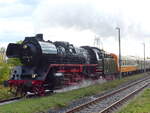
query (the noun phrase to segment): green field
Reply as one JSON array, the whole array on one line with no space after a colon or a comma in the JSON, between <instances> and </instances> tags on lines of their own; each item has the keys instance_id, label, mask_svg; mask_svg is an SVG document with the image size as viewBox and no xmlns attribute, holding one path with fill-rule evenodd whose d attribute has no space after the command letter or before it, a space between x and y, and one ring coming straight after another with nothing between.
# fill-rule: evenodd
<instances>
[{"instance_id":1,"label":"green field","mask_svg":"<svg viewBox=\"0 0 150 113\"><path fill-rule=\"evenodd\" d=\"M144 74L139 74L134 76L123 78L125 79L111 81L106 83L101 84L97 84L90 86L89 86L85 88L77 89L75 90L62 93L58 93L51 96L41 97L40 98L24 99L18 102L13 103L5 105L0 106L0 113L37 113L41 111L46 111L51 108L58 108L66 106L72 101L83 97L88 96L95 94L97 94L115 87L130 80L134 80L142 77L143 75Z\"/></svg>"},{"instance_id":2,"label":"green field","mask_svg":"<svg viewBox=\"0 0 150 113\"><path fill-rule=\"evenodd\" d=\"M147 89L139 96L132 101L126 106L117 113L150 113L150 88L149 88Z\"/></svg>"}]
</instances>

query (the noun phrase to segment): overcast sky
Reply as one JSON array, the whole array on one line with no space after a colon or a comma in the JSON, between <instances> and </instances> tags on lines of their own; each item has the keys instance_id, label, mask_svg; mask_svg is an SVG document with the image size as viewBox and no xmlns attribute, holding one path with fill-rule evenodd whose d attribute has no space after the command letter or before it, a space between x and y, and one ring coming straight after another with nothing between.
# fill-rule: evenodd
<instances>
[{"instance_id":1,"label":"overcast sky","mask_svg":"<svg viewBox=\"0 0 150 113\"><path fill-rule=\"evenodd\" d=\"M93 46L95 36L100 38L103 45L104 50L109 52L118 54L118 43L117 32L116 27L120 27L121 31L121 35L122 55L143 56L143 47L142 43L146 43L146 56L150 56L150 12L149 14L150 8L150 4L149 0L0 0L0 46L6 46L10 42L15 42L21 40L23 40L25 36L32 36L38 33L44 33L44 39L46 40L59 41L57 40L67 41L77 46L88 45ZM102 48L102 44L100 47Z\"/></svg>"}]
</instances>

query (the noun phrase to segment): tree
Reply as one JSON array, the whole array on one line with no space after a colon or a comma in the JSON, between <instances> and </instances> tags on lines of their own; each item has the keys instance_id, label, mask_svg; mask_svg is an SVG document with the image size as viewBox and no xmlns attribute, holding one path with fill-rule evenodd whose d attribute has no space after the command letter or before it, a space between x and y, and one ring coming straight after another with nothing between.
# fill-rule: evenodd
<instances>
[{"instance_id":1,"label":"tree","mask_svg":"<svg viewBox=\"0 0 150 113\"><path fill-rule=\"evenodd\" d=\"M8 80L8 79L10 75L10 71L11 71L9 66L5 63L4 63L0 65L0 82L1 84L4 80Z\"/></svg>"},{"instance_id":2,"label":"tree","mask_svg":"<svg viewBox=\"0 0 150 113\"><path fill-rule=\"evenodd\" d=\"M1 47L0 50L0 62L6 62L6 49L3 47Z\"/></svg>"}]
</instances>

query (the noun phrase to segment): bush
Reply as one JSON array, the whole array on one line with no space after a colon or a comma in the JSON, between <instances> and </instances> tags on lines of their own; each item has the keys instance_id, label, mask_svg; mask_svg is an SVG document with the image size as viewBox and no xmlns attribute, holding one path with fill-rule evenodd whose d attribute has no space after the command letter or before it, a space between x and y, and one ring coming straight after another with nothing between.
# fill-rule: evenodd
<instances>
[{"instance_id":1,"label":"bush","mask_svg":"<svg viewBox=\"0 0 150 113\"><path fill-rule=\"evenodd\" d=\"M10 74L12 67L19 65L21 65L21 63L19 59L15 58L11 58L7 60L7 64L6 62L0 62L0 84L4 83L2 82L9 79L10 78Z\"/></svg>"},{"instance_id":2,"label":"bush","mask_svg":"<svg viewBox=\"0 0 150 113\"><path fill-rule=\"evenodd\" d=\"M5 63L1 63L0 66L0 85L4 80L8 80L8 79L10 75L10 69L9 65Z\"/></svg>"}]
</instances>

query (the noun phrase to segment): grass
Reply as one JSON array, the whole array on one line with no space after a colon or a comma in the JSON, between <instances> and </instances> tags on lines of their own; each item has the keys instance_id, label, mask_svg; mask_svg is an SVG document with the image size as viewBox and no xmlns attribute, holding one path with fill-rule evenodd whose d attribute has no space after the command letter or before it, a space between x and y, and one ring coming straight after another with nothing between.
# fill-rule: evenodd
<instances>
[{"instance_id":1,"label":"grass","mask_svg":"<svg viewBox=\"0 0 150 113\"><path fill-rule=\"evenodd\" d=\"M0 100L8 99L9 98L13 96L8 90L10 89L8 88L6 88L1 85L0 86Z\"/></svg>"},{"instance_id":2,"label":"grass","mask_svg":"<svg viewBox=\"0 0 150 113\"><path fill-rule=\"evenodd\" d=\"M121 113L149 113L150 111L150 88L149 88L145 90L140 96L136 98L132 101L125 107L118 112Z\"/></svg>"},{"instance_id":3,"label":"grass","mask_svg":"<svg viewBox=\"0 0 150 113\"><path fill-rule=\"evenodd\" d=\"M134 80L142 77L143 75L144 74L140 74L136 75L124 78L120 80L116 80L101 84L94 84L96 85L89 86L85 88L78 89L71 91L60 93L55 94L51 96L36 98L28 99L24 99L18 102L16 102L9 104L0 106L0 113L37 113L42 111L46 111L51 108L58 108L66 106L72 101L83 97L88 96L95 94L100 93L107 90L111 89L126 82L130 80Z\"/></svg>"}]
</instances>

